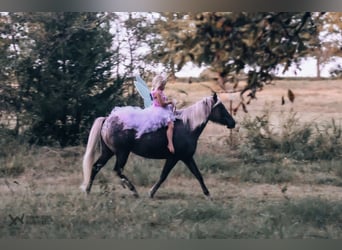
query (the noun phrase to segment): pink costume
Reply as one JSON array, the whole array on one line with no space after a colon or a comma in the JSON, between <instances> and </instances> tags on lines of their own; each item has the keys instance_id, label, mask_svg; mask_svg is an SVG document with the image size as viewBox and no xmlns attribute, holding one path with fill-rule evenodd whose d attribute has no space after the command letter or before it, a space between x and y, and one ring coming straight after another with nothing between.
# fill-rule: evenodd
<instances>
[{"instance_id":1,"label":"pink costume","mask_svg":"<svg viewBox=\"0 0 342 250\"><path fill-rule=\"evenodd\" d=\"M162 107L159 103L155 95L157 91L159 92L164 100L166 100L166 96L164 95L163 91L159 90L156 90L151 92L153 99L153 103L150 107L143 109L139 107L125 106L127 107L115 107L111 112L110 116L116 116L124 125L124 129L133 129L137 131L136 138L140 138L143 134L155 131L162 127L167 126L169 122L175 120L175 116L170 105L166 107Z\"/></svg>"}]
</instances>

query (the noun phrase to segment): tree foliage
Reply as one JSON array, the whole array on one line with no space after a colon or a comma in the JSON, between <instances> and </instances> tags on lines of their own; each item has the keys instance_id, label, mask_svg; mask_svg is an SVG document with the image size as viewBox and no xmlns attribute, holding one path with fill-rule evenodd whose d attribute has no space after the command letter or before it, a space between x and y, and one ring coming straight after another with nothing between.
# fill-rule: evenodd
<instances>
[{"instance_id":1,"label":"tree foliage","mask_svg":"<svg viewBox=\"0 0 342 250\"><path fill-rule=\"evenodd\" d=\"M116 17L112 25L112 29L115 34L117 34L113 41L113 48L117 57L114 63L114 71L117 75L122 74L127 80L124 89L127 98L126 99L127 103L131 105L137 105L142 104L142 100L136 90L134 85L135 75L138 74L148 81L150 74L150 72L153 67L150 59L149 61L151 52L147 42L156 34L153 28L153 20L152 13L147 13L115 13Z\"/></svg>"},{"instance_id":2,"label":"tree foliage","mask_svg":"<svg viewBox=\"0 0 342 250\"><path fill-rule=\"evenodd\" d=\"M119 78L112 79L112 53L111 49L112 41L112 35L110 31L110 16L102 13L10 13L8 25L13 31L13 27L22 27L18 41L26 40L27 48L18 43L12 44L12 51L15 46L18 55L12 68L12 72L20 71L9 80L18 84L8 85L12 92L21 93L21 100L14 100L12 106L20 103L21 107L16 112L27 112L30 119L30 125L29 129L31 140L38 143L46 143L57 140L61 146L78 143L87 134L87 130L96 116L102 115L109 111L114 104L120 104L120 89L123 81ZM10 97L16 96L11 92Z\"/></svg>"},{"instance_id":3,"label":"tree foliage","mask_svg":"<svg viewBox=\"0 0 342 250\"><path fill-rule=\"evenodd\" d=\"M156 34L148 42L149 45L154 53L150 55L149 60L154 63L160 63L168 70L174 75L177 71L181 70L182 66L190 59L187 56L187 48L191 48L192 44L189 37L195 36L195 30L191 20L189 20L187 13L180 13L167 12L163 13L159 13L154 24L153 30L150 31Z\"/></svg>"},{"instance_id":4,"label":"tree foliage","mask_svg":"<svg viewBox=\"0 0 342 250\"><path fill-rule=\"evenodd\" d=\"M253 95L257 89L268 83L272 80L272 72L280 64L284 64L286 69L298 60L301 56L305 55L314 44L311 38L318 34L312 13L290 12L227 13L210 12L206 13L187 13L162 15L159 22L164 46L160 46L160 60L174 64L178 70L189 60L199 65L207 65L220 74L220 83L223 84L228 76L248 69L248 86L243 92L251 89Z\"/></svg>"},{"instance_id":5,"label":"tree foliage","mask_svg":"<svg viewBox=\"0 0 342 250\"><path fill-rule=\"evenodd\" d=\"M8 117L15 117L15 134L18 134L20 127L24 126L26 113L24 108L26 100L25 95L27 92L25 75L24 70L26 64L30 59L30 42L27 35L27 31L26 27L23 23L23 18L17 16L17 18L13 15L0 15L1 20L0 25L2 34L0 38L1 49L0 62L1 67L0 80L1 89L0 107L1 115Z\"/></svg>"},{"instance_id":6,"label":"tree foliage","mask_svg":"<svg viewBox=\"0 0 342 250\"><path fill-rule=\"evenodd\" d=\"M315 57L317 62L317 77L320 78L321 67L335 59L342 56L342 12L328 12L316 17L316 21L320 35L317 39L318 39L319 46L313 48L311 55ZM337 68L334 72L330 72L337 76L342 75L342 70Z\"/></svg>"}]
</instances>

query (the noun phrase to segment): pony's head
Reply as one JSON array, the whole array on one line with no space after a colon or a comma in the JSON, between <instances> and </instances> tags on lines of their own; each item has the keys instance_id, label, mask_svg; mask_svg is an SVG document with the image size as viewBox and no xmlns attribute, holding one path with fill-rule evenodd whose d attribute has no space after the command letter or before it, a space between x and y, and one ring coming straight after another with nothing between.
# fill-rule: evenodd
<instances>
[{"instance_id":1,"label":"pony's head","mask_svg":"<svg viewBox=\"0 0 342 250\"><path fill-rule=\"evenodd\" d=\"M214 93L212 97L213 104L210 115L209 116L209 120L219 124L224 125L231 129L235 127L235 121L231 115L229 113L221 101L218 97L216 93Z\"/></svg>"}]
</instances>

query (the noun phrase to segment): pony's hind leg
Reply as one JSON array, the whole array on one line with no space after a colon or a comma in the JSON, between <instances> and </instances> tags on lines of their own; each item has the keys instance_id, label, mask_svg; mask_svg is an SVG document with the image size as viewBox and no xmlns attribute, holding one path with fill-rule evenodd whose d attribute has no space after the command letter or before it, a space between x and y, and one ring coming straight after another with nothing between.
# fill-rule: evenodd
<instances>
[{"instance_id":1,"label":"pony's hind leg","mask_svg":"<svg viewBox=\"0 0 342 250\"><path fill-rule=\"evenodd\" d=\"M115 155L117 155L117 159L113 170L115 171L118 176L121 180L121 183L124 188L127 186L133 193L133 194L135 197L139 197L139 195L135 187L127 177L123 174L122 173L124 167L127 161L129 154L129 152L119 152Z\"/></svg>"},{"instance_id":2,"label":"pony's hind leg","mask_svg":"<svg viewBox=\"0 0 342 250\"><path fill-rule=\"evenodd\" d=\"M105 148L104 148L103 149L100 156L97 161L93 164L90 180L88 185L86 189L86 193L89 193L91 189L92 185L96 175L107 162L113 155L113 154L109 149Z\"/></svg>"}]
</instances>

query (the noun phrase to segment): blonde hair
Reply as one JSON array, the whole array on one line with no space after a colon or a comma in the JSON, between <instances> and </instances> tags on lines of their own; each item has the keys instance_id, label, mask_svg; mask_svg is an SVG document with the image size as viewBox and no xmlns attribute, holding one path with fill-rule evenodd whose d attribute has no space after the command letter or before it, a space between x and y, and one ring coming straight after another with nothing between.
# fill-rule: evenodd
<instances>
[{"instance_id":1,"label":"blonde hair","mask_svg":"<svg viewBox=\"0 0 342 250\"><path fill-rule=\"evenodd\" d=\"M196 128L204 123L210 114L212 109L214 106L214 102L213 97L207 97L186 108L179 110L178 111L177 118L182 120L184 124L188 124L191 130L192 131L196 129Z\"/></svg>"},{"instance_id":2,"label":"blonde hair","mask_svg":"<svg viewBox=\"0 0 342 250\"><path fill-rule=\"evenodd\" d=\"M152 81L152 90L155 90L159 88L160 86L165 85L167 80L165 76L161 74L159 74L155 76Z\"/></svg>"}]
</instances>

